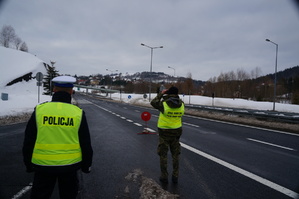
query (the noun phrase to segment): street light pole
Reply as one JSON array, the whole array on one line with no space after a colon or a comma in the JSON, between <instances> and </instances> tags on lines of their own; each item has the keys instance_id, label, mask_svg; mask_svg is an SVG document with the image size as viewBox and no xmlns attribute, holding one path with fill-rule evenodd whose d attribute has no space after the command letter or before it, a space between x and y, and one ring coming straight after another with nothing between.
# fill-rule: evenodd
<instances>
[{"instance_id":1,"label":"street light pole","mask_svg":"<svg viewBox=\"0 0 299 199\"><path fill-rule=\"evenodd\" d=\"M174 78L175 76L175 68L174 68L170 66L167 67L170 68L174 70Z\"/></svg>"},{"instance_id":2,"label":"street light pole","mask_svg":"<svg viewBox=\"0 0 299 199\"><path fill-rule=\"evenodd\" d=\"M266 39L266 41L271 43L275 45L276 47L276 55L275 66L275 70L274 85L274 92L273 107L273 111L275 111L275 108L276 94L277 78L277 64L278 48L278 44L268 39Z\"/></svg>"},{"instance_id":3,"label":"street light pole","mask_svg":"<svg viewBox=\"0 0 299 199\"><path fill-rule=\"evenodd\" d=\"M151 101L151 91L152 77L152 67L153 53L153 49L159 48L163 48L163 46L156 47L152 47L144 44L142 42L141 45L147 47L151 49L151 56L150 71L150 78L149 93L149 101Z\"/></svg>"}]
</instances>

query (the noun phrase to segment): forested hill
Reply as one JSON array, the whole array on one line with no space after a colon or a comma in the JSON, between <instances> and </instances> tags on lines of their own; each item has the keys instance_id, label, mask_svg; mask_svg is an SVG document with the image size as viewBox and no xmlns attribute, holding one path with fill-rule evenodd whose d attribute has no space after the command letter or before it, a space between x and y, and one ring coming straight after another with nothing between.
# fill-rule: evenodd
<instances>
[{"instance_id":1,"label":"forested hill","mask_svg":"<svg viewBox=\"0 0 299 199\"><path fill-rule=\"evenodd\" d=\"M297 66L283 70L284 71L277 72L277 78L278 80L283 79L293 79L297 77L299 77L299 65ZM267 77L275 79L274 78L274 72L273 74L269 74L263 77Z\"/></svg>"}]
</instances>

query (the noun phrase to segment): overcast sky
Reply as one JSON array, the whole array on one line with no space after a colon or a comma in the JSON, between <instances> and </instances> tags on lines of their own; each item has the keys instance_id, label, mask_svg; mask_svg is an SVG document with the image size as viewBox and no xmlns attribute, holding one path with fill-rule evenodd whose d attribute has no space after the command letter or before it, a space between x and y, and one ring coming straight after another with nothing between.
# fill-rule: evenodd
<instances>
[{"instance_id":1,"label":"overcast sky","mask_svg":"<svg viewBox=\"0 0 299 199\"><path fill-rule=\"evenodd\" d=\"M275 45L265 41L266 37L279 45L278 58L278 71L299 65L299 11L293 0L252 0L248 1L234 0L84 0L51 0L47 1L35 0L6 0L0 6L0 29L5 25L11 25L21 39L27 43L30 52L48 63L56 60L56 69L63 74L79 75L104 74L117 70L123 74L150 71L150 65L151 49L140 45L143 43L152 47L164 46L153 50L153 71L186 77L188 73L192 73L192 78L205 81L212 77L228 72L243 69L249 73L257 67L261 69L263 75L274 73L275 65Z\"/></svg>"}]
</instances>

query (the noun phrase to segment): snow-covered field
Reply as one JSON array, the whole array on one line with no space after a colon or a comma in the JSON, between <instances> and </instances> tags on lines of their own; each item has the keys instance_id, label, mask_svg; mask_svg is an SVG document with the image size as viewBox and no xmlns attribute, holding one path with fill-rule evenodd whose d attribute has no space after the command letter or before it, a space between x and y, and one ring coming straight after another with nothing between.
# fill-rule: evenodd
<instances>
[{"instance_id":1,"label":"snow-covered field","mask_svg":"<svg viewBox=\"0 0 299 199\"><path fill-rule=\"evenodd\" d=\"M0 77L0 94L4 93L8 94L8 100L0 100L0 117L7 116L14 116L26 113L31 113L36 105L38 104L38 87L35 83L38 82L34 79L27 82L24 81L10 86L5 86L8 82L31 71L34 77L38 71L45 74L45 69L43 65L43 61L31 54L22 52L16 50L0 47L0 56L1 54L0 65L1 70ZM240 99L216 98L214 100L214 105L217 106L265 110L272 110L273 106L273 102L259 102ZM111 95L111 98L117 100L121 100L125 103L138 103L149 104L148 99L144 99L142 94L134 94L116 93ZM208 105L212 105L212 98L201 96L190 96L186 95L184 96L180 95L180 96L186 104L192 103L190 104ZM299 113L299 105L284 104L276 103L276 111L293 112ZM40 95L40 103L51 100L51 96ZM153 93L150 97L154 98L157 94ZM43 93L42 89L40 89L40 93ZM84 91L82 88L80 92ZM76 92L77 88L75 88Z\"/></svg>"},{"instance_id":2,"label":"snow-covered field","mask_svg":"<svg viewBox=\"0 0 299 199\"><path fill-rule=\"evenodd\" d=\"M36 86L36 80L33 80L29 82L24 82L13 85L6 88L0 88L0 92L8 93L8 100L6 101L0 100L0 105L1 109L0 113L0 117L8 115L11 116L20 114L25 113L32 112L34 108L38 103L38 86ZM217 106L230 107L251 109L266 110L272 110L273 106L273 102L258 102L240 99L214 98L214 105ZM144 99L142 94L130 94L122 93L121 96L118 92L111 95L112 99L126 103L133 104L139 103L140 104L149 104L148 99ZM184 96L180 95L180 96L186 104L189 104L189 99L191 104L208 105L212 105L212 98L208 97L200 96ZM299 106L295 105L276 103L276 110L286 112L294 112L299 113ZM40 95L40 103L47 101L51 101L51 96ZM153 93L151 96L152 98L157 95ZM107 97L110 98L110 95Z\"/></svg>"}]
</instances>

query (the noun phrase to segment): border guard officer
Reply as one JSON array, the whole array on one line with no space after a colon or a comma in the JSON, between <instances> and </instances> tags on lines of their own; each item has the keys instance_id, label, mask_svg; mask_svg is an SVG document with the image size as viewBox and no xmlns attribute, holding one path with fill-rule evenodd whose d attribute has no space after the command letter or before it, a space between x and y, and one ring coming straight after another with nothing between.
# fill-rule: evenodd
<instances>
[{"instance_id":1,"label":"border guard officer","mask_svg":"<svg viewBox=\"0 0 299 199\"><path fill-rule=\"evenodd\" d=\"M178 93L178 88L171 86L168 90L164 90L155 97L151 102L152 106L160 111L160 113L157 126L158 126L159 138L158 150L158 154L160 157L160 163L161 175L159 180L163 183L168 183L167 159L167 155L169 148L172 155L172 164L173 168L172 177L172 183L178 183L179 167L179 156L181 151L180 146L179 140L182 133L182 117L184 114L184 102L179 98Z\"/></svg>"}]
</instances>

